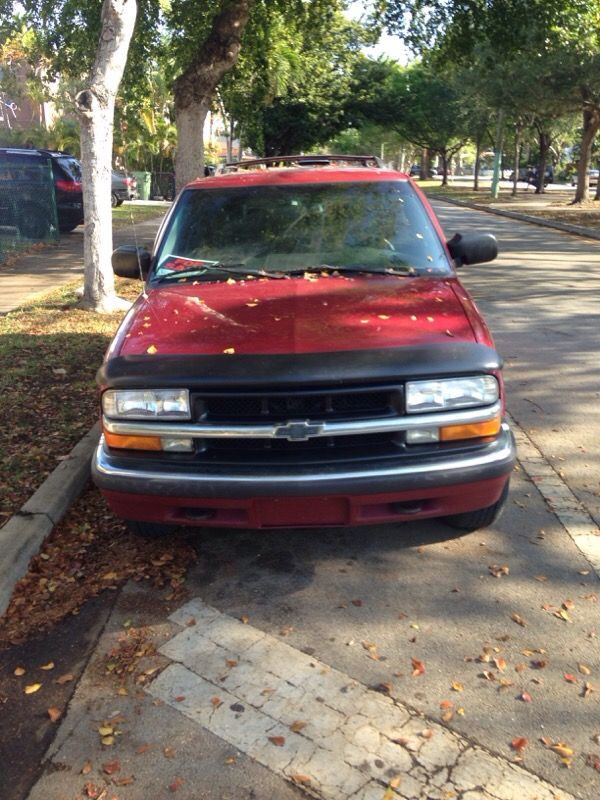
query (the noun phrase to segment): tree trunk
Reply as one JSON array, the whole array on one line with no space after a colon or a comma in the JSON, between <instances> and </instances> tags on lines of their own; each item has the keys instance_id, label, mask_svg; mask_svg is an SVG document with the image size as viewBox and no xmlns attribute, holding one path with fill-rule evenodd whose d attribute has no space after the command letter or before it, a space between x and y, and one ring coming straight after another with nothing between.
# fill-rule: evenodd
<instances>
[{"instance_id":1,"label":"tree trunk","mask_svg":"<svg viewBox=\"0 0 600 800\"><path fill-rule=\"evenodd\" d=\"M198 49L190 64L173 84L178 142L175 160L176 191L180 191L190 180L204 174L203 127L216 88L224 76L236 64L242 44L242 38L255 0L221 0L220 9L214 18L207 38L198 44Z\"/></svg>"},{"instance_id":2,"label":"tree trunk","mask_svg":"<svg viewBox=\"0 0 600 800\"><path fill-rule=\"evenodd\" d=\"M438 151L442 161L442 179L441 186L448 186L448 157L446 151Z\"/></svg>"},{"instance_id":3,"label":"tree trunk","mask_svg":"<svg viewBox=\"0 0 600 800\"><path fill-rule=\"evenodd\" d=\"M430 156L428 148L423 148L422 153L421 167L419 179L422 180L429 180L430 160Z\"/></svg>"},{"instance_id":4,"label":"tree trunk","mask_svg":"<svg viewBox=\"0 0 600 800\"><path fill-rule=\"evenodd\" d=\"M474 174L473 187L474 191L479 191L479 176L481 159L482 139L482 135L478 133L476 140L476 152L474 168Z\"/></svg>"},{"instance_id":5,"label":"tree trunk","mask_svg":"<svg viewBox=\"0 0 600 800\"><path fill-rule=\"evenodd\" d=\"M580 151L581 153L577 173L577 185L575 197L572 203L578 203L589 199L589 183L587 174L589 166L591 155L592 144L600 126L600 110L587 110L583 112L583 132Z\"/></svg>"},{"instance_id":6,"label":"tree trunk","mask_svg":"<svg viewBox=\"0 0 600 800\"><path fill-rule=\"evenodd\" d=\"M538 167L537 183L535 191L536 194L544 193L545 187L545 178L547 157L551 142L550 136L538 128L538 137L540 153L540 157Z\"/></svg>"},{"instance_id":7,"label":"tree trunk","mask_svg":"<svg viewBox=\"0 0 600 800\"><path fill-rule=\"evenodd\" d=\"M517 185L519 177L520 161L520 147L521 129L518 125L515 130L514 158L513 167L513 181L512 196L517 196Z\"/></svg>"},{"instance_id":8,"label":"tree trunk","mask_svg":"<svg viewBox=\"0 0 600 800\"><path fill-rule=\"evenodd\" d=\"M114 289L114 278L111 261L112 247L112 213L110 205L114 114L115 98L122 78L137 11L136 0L104 0L101 19L101 32L95 59L87 87L77 94L76 104L81 124L81 154L84 215L84 289L82 303L84 307L100 312L109 312L129 307L128 303L116 297Z\"/></svg>"}]
</instances>

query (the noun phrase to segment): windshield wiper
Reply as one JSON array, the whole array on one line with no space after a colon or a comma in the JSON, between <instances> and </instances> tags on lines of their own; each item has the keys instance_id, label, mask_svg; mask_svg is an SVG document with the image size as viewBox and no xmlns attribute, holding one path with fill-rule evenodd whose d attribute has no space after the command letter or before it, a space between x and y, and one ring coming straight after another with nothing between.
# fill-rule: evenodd
<instances>
[{"instance_id":1,"label":"windshield wiper","mask_svg":"<svg viewBox=\"0 0 600 800\"><path fill-rule=\"evenodd\" d=\"M397 267L391 267L375 268L359 265L336 266L324 264L323 265L313 266L286 272L287 275L296 275L305 273L332 272L337 272L341 274L354 273L365 273L387 275L394 275L406 277L416 277L418 273L413 268L407 266L404 270Z\"/></svg>"},{"instance_id":2,"label":"windshield wiper","mask_svg":"<svg viewBox=\"0 0 600 800\"><path fill-rule=\"evenodd\" d=\"M262 270L248 268L242 263L221 263L217 262L212 264L181 270L175 270L155 278L156 283L190 277L199 277L213 271L240 276L251 275L254 277L263 277L275 279L282 279L286 277L283 273L272 273Z\"/></svg>"}]
</instances>

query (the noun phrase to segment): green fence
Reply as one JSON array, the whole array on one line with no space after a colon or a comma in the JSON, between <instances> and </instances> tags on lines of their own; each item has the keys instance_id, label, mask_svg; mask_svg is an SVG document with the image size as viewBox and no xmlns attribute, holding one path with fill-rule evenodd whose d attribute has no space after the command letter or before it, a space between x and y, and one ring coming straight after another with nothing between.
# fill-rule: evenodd
<instances>
[{"instance_id":1,"label":"green fence","mask_svg":"<svg viewBox=\"0 0 600 800\"><path fill-rule=\"evenodd\" d=\"M59 236L53 174L50 159L44 155L33 152L14 151L0 151L0 263L4 262L10 254L29 248L36 243L57 241Z\"/></svg>"}]
</instances>

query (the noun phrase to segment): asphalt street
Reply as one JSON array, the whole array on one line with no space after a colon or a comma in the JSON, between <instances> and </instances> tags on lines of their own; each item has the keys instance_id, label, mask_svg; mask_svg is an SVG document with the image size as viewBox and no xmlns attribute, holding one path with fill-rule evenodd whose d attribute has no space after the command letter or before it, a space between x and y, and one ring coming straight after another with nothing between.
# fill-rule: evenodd
<instances>
[{"instance_id":1,"label":"asphalt street","mask_svg":"<svg viewBox=\"0 0 600 800\"><path fill-rule=\"evenodd\" d=\"M589 753L600 757L600 667L597 575L522 469L516 468L506 512L491 529L460 536L438 521L364 528L251 532L208 530L190 532L200 557L186 584L202 615L206 603L224 630L207 644L236 654L225 662L233 674L240 657L226 634L238 619L248 626L248 644L264 657L250 666L265 675L261 704L276 691L268 650L251 642L281 642L290 648L278 660L287 667L313 657L320 690L306 679L307 717L299 721L317 729L321 775L328 758L333 771L347 772L348 788L356 776L320 727L326 723L317 703L336 709L325 675L331 670L369 695L394 699L424 737L455 734L458 751L482 747L490 769L470 778L451 761L407 766L394 796L440 800L576 797L591 800L600 797L600 773L588 760ZM87 780L121 800L176 797L186 800L299 798L316 784L304 781L311 759L290 779L287 761L277 761L267 743L242 736L241 688L235 695L236 725L220 726L190 699L208 679L195 651L175 646L189 625L202 638L205 620L188 611L173 620L150 588L130 587L121 593L91 656L30 800L68 800L84 795ZM589 511L600 522L597 352L600 348L597 300L600 283L600 245L582 238L435 202L445 233L478 229L494 232L502 254L496 262L464 269L463 280L476 299L505 358L509 411ZM120 696L100 665L125 625L146 628L163 649L135 694ZM570 795L524 789L526 781L493 778L494 764L504 776L516 758L526 773L542 778ZM120 734L108 748L101 744L97 728L118 719ZM101 764L119 759L119 774L135 779L116 787ZM336 796L384 800L385 782L368 795L340 790ZM216 716L224 692L217 681L211 702ZM168 673L182 681L176 697L165 681ZM274 703L273 719L286 725L282 707ZM384 724L375 713L370 720L373 727ZM382 755L381 774L391 777ZM51 658L52 634L44 643ZM333 788L316 796L336 797ZM510 744L527 739L520 749Z\"/></svg>"}]
</instances>

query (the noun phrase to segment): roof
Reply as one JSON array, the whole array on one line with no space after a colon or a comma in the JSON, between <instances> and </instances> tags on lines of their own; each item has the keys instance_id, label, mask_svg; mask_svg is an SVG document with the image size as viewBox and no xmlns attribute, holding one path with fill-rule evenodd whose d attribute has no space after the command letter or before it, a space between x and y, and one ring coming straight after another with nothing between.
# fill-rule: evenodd
<instances>
[{"instance_id":1,"label":"roof","mask_svg":"<svg viewBox=\"0 0 600 800\"><path fill-rule=\"evenodd\" d=\"M202 189L225 188L247 186L344 182L365 182L399 180L409 180L407 175L393 170L378 168L360 167L316 166L314 167L295 167L260 169L227 173L197 179L189 184L187 188Z\"/></svg>"}]
</instances>

